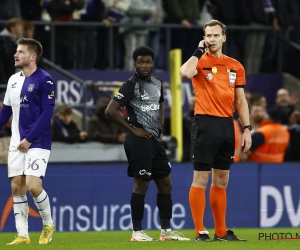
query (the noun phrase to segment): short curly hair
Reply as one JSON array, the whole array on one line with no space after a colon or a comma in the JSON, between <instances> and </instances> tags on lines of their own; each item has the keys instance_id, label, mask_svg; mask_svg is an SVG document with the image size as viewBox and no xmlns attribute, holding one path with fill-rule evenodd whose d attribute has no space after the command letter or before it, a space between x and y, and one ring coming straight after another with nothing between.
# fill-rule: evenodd
<instances>
[{"instance_id":1,"label":"short curly hair","mask_svg":"<svg viewBox=\"0 0 300 250\"><path fill-rule=\"evenodd\" d=\"M132 57L135 63L135 60L136 62L138 56L151 56L152 60L154 60L154 51L148 46L141 46L137 48L133 51Z\"/></svg>"}]
</instances>

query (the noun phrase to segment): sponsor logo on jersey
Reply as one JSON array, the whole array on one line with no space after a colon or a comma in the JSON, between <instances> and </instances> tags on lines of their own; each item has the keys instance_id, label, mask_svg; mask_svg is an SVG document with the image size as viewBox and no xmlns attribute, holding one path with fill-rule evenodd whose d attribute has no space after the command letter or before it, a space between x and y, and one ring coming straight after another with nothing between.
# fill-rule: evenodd
<instances>
[{"instance_id":1,"label":"sponsor logo on jersey","mask_svg":"<svg viewBox=\"0 0 300 250\"><path fill-rule=\"evenodd\" d=\"M124 98L124 95L118 92L118 93L115 94L115 96L117 99L121 99Z\"/></svg>"},{"instance_id":2,"label":"sponsor logo on jersey","mask_svg":"<svg viewBox=\"0 0 300 250\"><path fill-rule=\"evenodd\" d=\"M27 96L25 95L22 97L20 97L20 103L27 101L28 102Z\"/></svg>"},{"instance_id":3,"label":"sponsor logo on jersey","mask_svg":"<svg viewBox=\"0 0 300 250\"><path fill-rule=\"evenodd\" d=\"M12 97L12 106L15 107L29 107L28 100L28 98L25 94L23 97L15 96Z\"/></svg>"},{"instance_id":4,"label":"sponsor logo on jersey","mask_svg":"<svg viewBox=\"0 0 300 250\"><path fill-rule=\"evenodd\" d=\"M160 108L159 104L152 104L150 105L143 105L141 106L141 110L144 112L152 111L156 111L159 110L159 106Z\"/></svg>"},{"instance_id":5,"label":"sponsor logo on jersey","mask_svg":"<svg viewBox=\"0 0 300 250\"><path fill-rule=\"evenodd\" d=\"M16 86L17 82L12 84L12 88L16 88Z\"/></svg>"},{"instance_id":6,"label":"sponsor logo on jersey","mask_svg":"<svg viewBox=\"0 0 300 250\"><path fill-rule=\"evenodd\" d=\"M32 92L34 88L34 84L29 84L27 90L27 91Z\"/></svg>"},{"instance_id":7,"label":"sponsor logo on jersey","mask_svg":"<svg viewBox=\"0 0 300 250\"><path fill-rule=\"evenodd\" d=\"M53 99L54 97L54 91L49 91L48 94L48 99Z\"/></svg>"}]
</instances>

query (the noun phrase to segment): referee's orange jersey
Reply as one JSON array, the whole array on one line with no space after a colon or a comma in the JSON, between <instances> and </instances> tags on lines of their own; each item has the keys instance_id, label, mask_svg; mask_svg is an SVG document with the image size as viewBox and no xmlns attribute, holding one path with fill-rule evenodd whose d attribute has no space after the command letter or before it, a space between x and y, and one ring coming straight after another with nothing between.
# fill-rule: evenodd
<instances>
[{"instance_id":1,"label":"referee's orange jersey","mask_svg":"<svg viewBox=\"0 0 300 250\"><path fill-rule=\"evenodd\" d=\"M235 96L235 87L244 87L246 83L244 67L236 60L222 54L219 59L207 54L204 54L199 60L197 66L198 74L191 79L196 97L195 110L195 115L199 114L210 115L220 117L232 117L233 115Z\"/></svg>"}]
</instances>

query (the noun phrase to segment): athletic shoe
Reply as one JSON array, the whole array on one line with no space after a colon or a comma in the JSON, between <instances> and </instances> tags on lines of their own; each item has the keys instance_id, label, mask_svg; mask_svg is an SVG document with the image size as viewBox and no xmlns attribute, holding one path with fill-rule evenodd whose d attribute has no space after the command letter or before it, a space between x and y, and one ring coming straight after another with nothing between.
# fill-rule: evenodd
<instances>
[{"instance_id":1,"label":"athletic shoe","mask_svg":"<svg viewBox=\"0 0 300 250\"><path fill-rule=\"evenodd\" d=\"M131 236L131 241L155 241L157 240L149 236L142 230L140 231L133 231L132 238Z\"/></svg>"},{"instance_id":2,"label":"athletic shoe","mask_svg":"<svg viewBox=\"0 0 300 250\"><path fill-rule=\"evenodd\" d=\"M174 231L167 231L163 230L161 233L160 238L161 241L173 240L180 241L190 241L190 239L185 237L182 233Z\"/></svg>"},{"instance_id":3,"label":"athletic shoe","mask_svg":"<svg viewBox=\"0 0 300 250\"><path fill-rule=\"evenodd\" d=\"M21 236L16 236L16 237L12 242L5 244L8 245L12 245L25 244L29 244L31 243L30 238L26 238Z\"/></svg>"},{"instance_id":4,"label":"athletic shoe","mask_svg":"<svg viewBox=\"0 0 300 250\"><path fill-rule=\"evenodd\" d=\"M42 232L39 239L39 244L48 244L52 241L53 233L55 229L55 224L54 224L50 226L48 225L44 225L43 228Z\"/></svg>"},{"instance_id":5,"label":"athletic shoe","mask_svg":"<svg viewBox=\"0 0 300 250\"><path fill-rule=\"evenodd\" d=\"M209 232L207 231L200 231L198 235L195 239L196 242L212 242L212 241L209 236Z\"/></svg>"},{"instance_id":6,"label":"athletic shoe","mask_svg":"<svg viewBox=\"0 0 300 250\"><path fill-rule=\"evenodd\" d=\"M247 241L246 239L242 239L237 237L234 233L233 231L229 230L227 231L227 235L226 233L223 237L218 237L215 233L214 237L214 240L217 241Z\"/></svg>"}]
</instances>

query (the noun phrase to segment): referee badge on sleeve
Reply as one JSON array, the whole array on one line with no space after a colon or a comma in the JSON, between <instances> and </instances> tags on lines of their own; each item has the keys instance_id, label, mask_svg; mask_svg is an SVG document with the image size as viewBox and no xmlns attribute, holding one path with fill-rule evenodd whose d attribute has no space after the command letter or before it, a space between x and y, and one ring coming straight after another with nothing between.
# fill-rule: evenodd
<instances>
[{"instance_id":1,"label":"referee badge on sleeve","mask_svg":"<svg viewBox=\"0 0 300 250\"><path fill-rule=\"evenodd\" d=\"M236 73L234 72L230 72L229 75L230 84L233 85L235 84L236 77Z\"/></svg>"}]
</instances>

